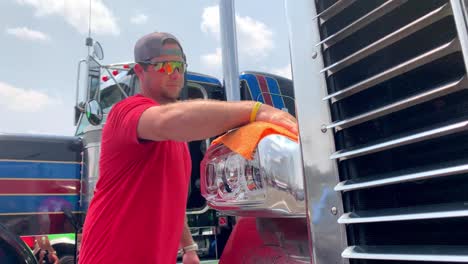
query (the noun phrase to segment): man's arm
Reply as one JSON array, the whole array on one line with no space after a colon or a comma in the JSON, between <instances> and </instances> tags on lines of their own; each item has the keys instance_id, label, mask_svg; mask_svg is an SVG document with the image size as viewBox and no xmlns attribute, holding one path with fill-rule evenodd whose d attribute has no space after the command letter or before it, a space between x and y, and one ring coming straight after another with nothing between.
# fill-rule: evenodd
<instances>
[{"instance_id":1,"label":"man's arm","mask_svg":"<svg viewBox=\"0 0 468 264\"><path fill-rule=\"evenodd\" d=\"M182 236L180 242L180 248L183 248L190 245L194 244L194 242L188 225L188 221L187 216L185 216L184 223L184 227Z\"/></svg>"},{"instance_id":2,"label":"man's arm","mask_svg":"<svg viewBox=\"0 0 468 264\"><path fill-rule=\"evenodd\" d=\"M183 249L183 248L194 244L195 243L192 237L188 224L188 220L186 214L185 216L183 233L180 242L180 248ZM183 259L183 263L199 263L199 259L196 251L189 251L185 253L184 254Z\"/></svg>"},{"instance_id":3,"label":"man's arm","mask_svg":"<svg viewBox=\"0 0 468 264\"><path fill-rule=\"evenodd\" d=\"M168 140L185 141L199 140L209 138L223 133L229 130L249 123L251 112L255 103L254 101L227 102L208 100L193 100L152 107L143 112L138 124L138 137L144 139L158 141ZM295 119L290 114L267 105L262 105L258 111L256 120L273 123L284 127L294 132L297 132L297 124Z\"/></svg>"}]
</instances>

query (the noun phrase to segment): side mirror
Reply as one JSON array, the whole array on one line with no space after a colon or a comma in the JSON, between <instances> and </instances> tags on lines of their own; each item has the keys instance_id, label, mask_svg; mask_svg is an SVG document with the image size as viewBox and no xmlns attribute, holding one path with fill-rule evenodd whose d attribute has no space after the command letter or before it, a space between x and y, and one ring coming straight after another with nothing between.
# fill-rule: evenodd
<instances>
[{"instance_id":1,"label":"side mirror","mask_svg":"<svg viewBox=\"0 0 468 264\"><path fill-rule=\"evenodd\" d=\"M103 60L104 56L104 53L102 47L99 42L96 41L93 46L94 54L99 60Z\"/></svg>"},{"instance_id":2,"label":"side mirror","mask_svg":"<svg viewBox=\"0 0 468 264\"><path fill-rule=\"evenodd\" d=\"M90 124L95 126L100 124L102 122L103 118L103 112L100 105L98 101L94 100L91 100L87 102L85 106L85 110L86 116Z\"/></svg>"}]
</instances>

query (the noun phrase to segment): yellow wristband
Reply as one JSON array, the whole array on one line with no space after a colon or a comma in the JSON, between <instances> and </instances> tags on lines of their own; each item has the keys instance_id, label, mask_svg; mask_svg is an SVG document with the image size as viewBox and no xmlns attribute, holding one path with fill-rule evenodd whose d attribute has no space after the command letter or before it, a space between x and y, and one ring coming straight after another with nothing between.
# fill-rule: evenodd
<instances>
[{"instance_id":1,"label":"yellow wristband","mask_svg":"<svg viewBox=\"0 0 468 264\"><path fill-rule=\"evenodd\" d=\"M250 116L250 122L254 122L256 119L257 113L260 108L262 104L261 102L256 102L252 109Z\"/></svg>"}]
</instances>

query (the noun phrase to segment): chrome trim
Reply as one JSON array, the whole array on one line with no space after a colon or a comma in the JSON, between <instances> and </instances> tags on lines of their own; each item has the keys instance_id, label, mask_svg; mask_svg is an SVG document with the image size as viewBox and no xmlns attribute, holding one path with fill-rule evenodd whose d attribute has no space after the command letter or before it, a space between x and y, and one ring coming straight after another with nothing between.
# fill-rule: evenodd
<instances>
[{"instance_id":1,"label":"chrome trim","mask_svg":"<svg viewBox=\"0 0 468 264\"><path fill-rule=\"evenodd\" d=\"M236 31L235 14L235 7L234 0L224 0L219 2L219 8L221 33L222 59L223 73L227 101L240 101L240 85L238 63L238 55Z\"/></svg>"},{"instance_id":2,"label":"chrome trim","mask_svg":"<svg viewBox=\"0 0 468 264\"><path fill-rule=\"evenodd\" d=\"M81 164L81 162L75 161L59 161L41 160L32 160L8 159L0 159L0 162L17 162L38 163L45 163L64 164ZM32 178L13 178L16 179L20 180L25 179L25 180L29 180ZM36 180L36 178L33 179ZM1 178L4 179L6 178Z\"/></svg>"},{"instance_id":3,"label":"chrome trim","mask_svg":"<svg viewBox=\"0 0 468 264\"><path fill-rule=\"evenodd\" d=\"M80 82L81 69L81 65L83 62L87 62L87 60L83 59L81 60L80 60L78 64L77 75L76 93L75 98L75 106L78 106L79 100Z\"/></svg>"},{"instance_id":4,"label":"chrome trim","mask_svg":"<svg viewBox=\"0 0 468 264\"><path fill-rule=\"evenodd\" d=\"M411 207L399 208L371 211L359 211L347 213L344 214L339 218L338 223L343 224L352 224L373 223L382 222L405 221L409 221L429 219L451 218L462 217L468 217L468 210L466 205L461 204L444 204L442 205L433 205L421 207Z\"/></svg>"},{"instance_id":5,"label":"chrome trim","mask_svg":"<svg viewBox=\"0 0 468 264\"><path fill-rule=\"evenodd\" d=\"M2 193L1 192L0 197L7 196L79 196L79 193L35 193L31 194L19 193ZM53 179L54 181L59 180L57 179ZM0 180L0 181L0 182L4 180ZM36 180L35 178L34 180Z\"/></svg>"},{"instance_id":6,"label":"chrome trim","mask_svg":"<svg viewBox=\"0 0 468 264\"><path fill-rule=\"evenodd\" d=\"M21 215L60 215L65 213L63 212L21 212L19 213L0 213L0 216ZM82 211L72 211L73 214L80 214L85 213Z\"/></svg>"},{"instance_id":7,"label":"chrome trim","mask_svg":"<svg viewBox=\"0 0 468 264\"><path fill-rule=\"evenodd\" d=\"M101 137L104 124L97 126L93 126L91 125L86 128L83 134L83 146L84 150L83 155L83 163L85 164L81 183L81 208L85 211L87 211L92 198L94 196L94 192L99 176L99 161L101 146Z\"/></svg>"},{"instance_id":8,"label":"chrome trim","mask_svg":"<svg viewBox=\"0 0 468 264\"><path fill-rule=\"evenodd\" d=\"M314 17L314 19L316 18L320 18L321 22L324 23L325 22L339 13L355 2L357 0L339 0L322 12Z\"/></svg>"},{"instance_id":9,"label":"chrome trim","mask_svg":"<svg viewBox=\"0 0 468 264\"><path fill-rule=\"evenodd\" d=\"M199 210L190 211L186 211L186 215L189 215L202 214L206 212L210 209L208 205L204 205L206 206L203 209Z\"/></svg>"},{"instance_id":10,"label":"chrome trim","mask_svg":"<svg viewBox=\"0 0 468 264\"><path fill-rule=\"evenodd\" d=\"M87 67L86 74L86 93L85 102L87 102L90 100L94 99L99 100L100 90L100 86L101 68L101 64L97 61L91 56L88 56L86 62ZM90 76L92 77L96 77L98 82L97 84L95 97L93 98L89 97L92 95L90 93L91 89L90 89L92 84L91 81Z\"/></svg>"},{"instance_id":11,"label":"chrome trim","mask_svg":"<svg viewBox=\"0 0 468 264\"><path fill-rule=\"evenodd\" d=\"M208 99L208 94L205 88L201 85L197 83L191 82L188 85L189 87L197 89L202 93L203 97L203 99Z\"/></svg>"},{"instance_id":12,"label":"chrome trim","mask_svg":"<svg viewBox=\"0 0 468 264\"><path fill-rule=\"evenodd\" d=\"M428 246L411 246L403 245L401 246L349 246L342 254L343 258L354 259L364 259L387 260L415 261L442 262L468 262L468 251L466 250L466 246L444 246L440 245Z\"/></svg>"},{"instance_id":13,"label":"chrome trim","mask_svg":"<svg viewBox=\"0 0 468 264\"><path fill-rule=\"evenodd\" d=\"M380 143L374 144L369 145L352 150L348 150L344 149L337 152L330 156L330 159L338 159L343 160L361 156L366 155L373 153L406 145L419 142L421 141L439 137L463 131L468 129L468 121L463 121L457 123L422 132L420 133L410 135Z\"/></svg>"},{"instance_id":14,"label":"chrome trim","mask_svg":"<svg viewBox=\"0 0 468 264\"><path fill-rule=\"evenodd\" d=\"M331 46L339 42L357 31L388 13L407 2L409 0L389 0L370 12L355 21L332 35L328 37L316 44L316 46L323 45L323 49L326 50Z\"/></svg>"},{"instance_id":15,"label":"chrome trim","mask_svg":"<svg viewBox=\"0 0 468 264\"><path fill-rule=\"evenodd\" d=\"M458 36L461 44L463 57L464 61L465 69L468 69L468 35L467 28L468 24L467 24L466 1L462 5L462 0L450 0L451 5L453 10L453 15L455 23Z\"/></svg>"},{"instance_id":16,"label":"chrome trim","mask_svg":"<svg viewBox=\"0 0 468 264\"><path fill-rule=\"evenodd\" d=\"M316 264L328 264L333 263L348 264L348 260L342 259L340 254L347 246L346 227L337 223L338 216L343 209L341 193L332 191L339 180L337 163L327 157L335 151L334 138L332 131L322 132L322 125L330 123L331 117L328 102L321 102L321 98L325 97L327 88L325 76L319 72L323 67L323 60L322 53L312 44L320 42L320 34L318 26L318 22L310 19L316 15L316 2L308 0L287 0L286 4L292 71L294 86L295 100L299 125L305 189L306 193L307 217L307 223L309 234L309 247L312 254L311 261ZM332 208L336 209L337 215L332 214Z\"/></svg>"},{"instance_id":17,"label":"chrome trim","mask_svg":"<svg viewBox=\"0 0 468 264\"><path fill-rule=\"evenodd\" d=\"M468 173L468 164L464 164L459 166L449 167L414 173L409 174L405 174L389 178L379 179L372 180L363 178L362 179L350 180L341 182L335 186L334 191L342 191L344 192L376 187L389 185L407 182L413 181L424 180L437 177L449 176L464 173Z\"/></svg>"},{"instance_id":18,"label":"chrome trim","mask_svg":"<svg viewBox=\"0 0 468 264\"><path fill-rule=\"evenodd\" d=\"M411 107L431 100L440 97L459 91L468 87L467 77L463 75L463 77L456 81L440 86L436 88L404 99L382 107L373 110L356 116L327 125L327 129L335 128L337 131L343 129L351 127L386 115L402 110L406 109Z\"/></svg>"},{"instance_id":19,"label":"chrome trim","mask_svg":"<svg viewBox=\"0 0 468 264\"><path fill-rule=\"evenodd\" d=\"M358 83L334 93L323 98L323 100L327 100L332 98L336 101L341 100L345 98L367 89L392 78L417 68L428 63L460 50L460 44L457 38L455 38L449 42L429 51L382 72Z\"/></svg>"},{"instance_id":20,"label":"chrome trim","mask_svg":"<svg viewBox=\"0 0 468 264\"><path fill-rule=\"evenodd\" d=\"M212 228L200 228L202 229L201 231L201 235L203 236L216 235L216 227Z\"/></svg>"},{"instance_id":21,"label":"chrome trim","mask_svg":"<svg viewBox=\"0 0 468 264\"><path fill-rule=\"evenodd\" d=\"M89 143L85 145L87 146L84 146L84 149L99 147L100 147L101 143L99 142L95 142L93 143Z\"/></svg>"},{"instance_id":22,"label":"chrome trim","mask_svg":"<svg viewBox=\"0 0 468 264\"><path fill-rule=\"evenodd\" d=\"M14 180L17 181L28 181L32 180L37 181L60 181L77 182L82 180L80 179L76 179L58 178L51 178L53 179L47 178L1 178L0 181ZM30 194L33 195L37 195L35 194ZM11 194L6 194L9 195ZM57 194L60 195L62 194Z\"/></svg>"},{"instance_id":23,"label":"chrome trim","mask_svg":"<svg viewBox=\"0 0 468 264\"><path fill-rule=\"evenodd\" d=\"M446 17L447 16L451 15L450 4L446 4L441 7L423 16L407 25L380 39L341 60L336 62L331 65L324 68L321 72L326 72L330 75L334 74L339 71L349 66L374 53L420 30L425 27L430 25Z\"/></svg>"},{"instance_id":24,"label":"chrome trim","mask_svg":"<svg viewBox=\"0 0 468 264\"><path fill-rule=\"evenodd\" d=\"M250 192L246 192L249 196L250 200L227 201L207 199L208 204L213 208L227 214L239 216L274 217L300 218L306 216L305 196L300 151L298 143L282 135L273 134L265 137L259 142L255 155L259 161L263 187L255 193ZM220 146L215 146L212 148L217 148Z\"/></svg>"}]
</instances>

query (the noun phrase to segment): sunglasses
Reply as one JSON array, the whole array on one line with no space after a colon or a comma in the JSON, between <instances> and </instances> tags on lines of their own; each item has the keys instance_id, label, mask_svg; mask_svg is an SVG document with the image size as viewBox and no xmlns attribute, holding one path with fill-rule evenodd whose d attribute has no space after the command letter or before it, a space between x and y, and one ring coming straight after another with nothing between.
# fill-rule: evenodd
<instances>
[{"instance_id":1,"label":"sunglasses","mask_svg":"<svg viewBox=\"0 0 468 264\"><path fill-rule=\"evenodd\" d=\"M154 70L161 73L167 73L168 75L172 74L176 68L180 74L184 74L185 73L187 64L185 62L177 61L164 61L162 62L153 63L151 62L139 62L142 64L149 65L153 66Z\"/></svg>"}]
</instances>

